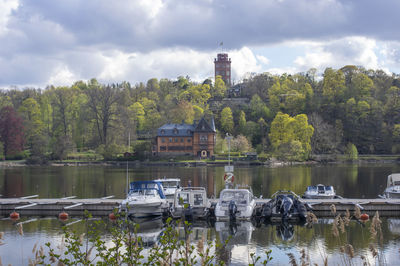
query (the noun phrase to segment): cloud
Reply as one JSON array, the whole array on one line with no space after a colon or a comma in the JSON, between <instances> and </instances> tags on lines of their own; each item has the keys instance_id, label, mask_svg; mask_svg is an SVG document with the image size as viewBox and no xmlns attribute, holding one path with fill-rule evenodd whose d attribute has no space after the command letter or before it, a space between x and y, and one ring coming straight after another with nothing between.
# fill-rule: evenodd
<instances>
[{"instance_id":1,"label":"cloud","mask_svg":"<svg viewBox=\"0 0 400 266\"><path fill-rule=\"evenodd\" d=\"M377 44L375 40L364 37L354 36L356 37L349 37L327 42L311 42L306 45L308 51L307 51L305 55L297 57L294 62L296 67L301 71L305 71L311 68L323 69L327 67L339 68L346 65L358 65L367 68L376 69L382 67L381 61L379 62L377 54Z\"/></svg>"},{"instance_id":2,"label":"cloud","mask_svg":"<svg viewBox=\"0 0 400 266\"><path fill-rule=\"evenodd\" d=\"M0 0L0 70L2 74L0 85L20 85L35 84L42 87L48 82L62 83L73 78L88 79L95 77L106 82L126 80L134 82L145 81L149 78L174 78L180 75L188 75L197 81L213 76L213 59L221 41L233 60L232 67L234 79L240 80L245 73L269 71L303 71L311 67L340 67L346 64L362 65L368 68L389 67L399 70L400 60L398 26L395 22L400 5L398 0L375 1L371 0L271 0L267 1L217 0L114 0L73 0L65 1L43 0ZM254 48L289 43L307 48L306 53L300 54L286 66L276 65L276 60L265 55L254 52Z\"/></svg>"},{"instance_id":3,"label":"cloud","mask_svg":"<svg viewBox=\"0 0 400 266\"><path fill-rule=\"evenodd\" d=\"M8 24L10 17L12 12L18 8L19 4L17 0L0 0L0 35L5 34L8 30L7 24Z\"/></svg>"}]
</instances>

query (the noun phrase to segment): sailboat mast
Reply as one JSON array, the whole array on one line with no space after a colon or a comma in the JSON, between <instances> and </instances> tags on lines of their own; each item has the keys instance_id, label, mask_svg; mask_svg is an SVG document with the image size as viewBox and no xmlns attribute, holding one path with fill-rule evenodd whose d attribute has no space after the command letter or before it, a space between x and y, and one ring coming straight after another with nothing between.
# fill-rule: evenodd
<instances>
[{"instance_id":1,"label":"sailboat mast","mask_svg":"<svg viewBox=\"0 0 400 266\"><path fill-rule=\"evenodd\" d=\"M129 172L128 167L128 158L127 156L126 167L126 186L127 184L126 196L128 196L129 192L129 177L128 170ZM130 152L130 132L128 132L128 152Z\"/></svg>"}]
</instances>

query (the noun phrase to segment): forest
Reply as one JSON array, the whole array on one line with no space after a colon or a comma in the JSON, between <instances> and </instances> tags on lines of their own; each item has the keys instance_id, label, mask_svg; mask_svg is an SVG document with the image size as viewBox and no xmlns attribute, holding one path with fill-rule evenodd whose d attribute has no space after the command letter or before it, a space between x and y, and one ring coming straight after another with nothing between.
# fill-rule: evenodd
<instances>
[{"instance_id":1,"label":"forest","mask_svg":"<svg viewBox=\"0 0 400 266\"><path fill-rule=\"evenodd\" d=\"M151 157L152 138L142 139L142 135L153 136L156 129L166 123L192 123L204 116L214 116L218 133L216 149L217 154L226 150L225 134L233 135L232 151L242 152L251 151L282 159L303 161L316 154L341 154L353 149L360 154L395 154L400 152L400 75L388 74L381 70L368 70L359 66L348 65L339 69L327 68L320 77L314 68L304 73L275 75L268 73L255 74L243 80L239 97L248 99L247 104L233 105L221 100L229 97L229 89L218 75L215 82L208 78L202 82L191 81L189 77L179 77L175 80L152 78L145 83L131 84L125 81L117 84L101 84L95 79L74 82L71 86L59 87L49 86L45 88L17 88L0 90L0 159L25 159L33 163L43 163L49 160L65 160L71 153L92 151L106 159L114 159L127 150L142 158ZM224 103L211 108L210 101ZM132 140L128 148L128 137Z\"/></svg>"}]
</instances>

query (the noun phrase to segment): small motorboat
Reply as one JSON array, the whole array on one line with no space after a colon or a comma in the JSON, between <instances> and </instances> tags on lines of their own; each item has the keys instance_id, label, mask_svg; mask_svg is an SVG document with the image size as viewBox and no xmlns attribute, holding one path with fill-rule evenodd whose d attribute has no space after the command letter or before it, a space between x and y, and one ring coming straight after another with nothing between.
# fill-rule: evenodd
<instances>
[{"instance_id":1,"label":"small motorboat","mask_svg":"<svg viewBox=\"0 0 400 266\"><path fill-rule=\"evenodd\" d=\"M209 210L211 206L210 200L208 200L206 191L204 187L185 187L177 189L175 193L174 198L173 204L170 211L173 218L181 218L190 219L190 220L207 218L209 214Z\"/></svg>"},{"instance_id":2,"label":"small motorboat","mask_svg":"<svg viewBox=\"0 0 400 266\"><path fill-rule=\"evenodd\" d=\"M159 182L162 184L163 188L163 192L166 198L173 198L177 189L179 189L181 185L180 184L181 180L178 178L165 178L165 177L163 178L154 180L155 182Z\"/></svg>"},{"instance_id":3,"label":"small motorboat","mask_svg":"<svg viewBox=\"0 0 400 266\"><path fill-rule=\"evenodd\" d=\"M306 220L307 213L307 209L304 203L301 202L300 197L291 191L278 191L271 196L271 200L263 204L261 210L261 218L263 218L265 222L280 222L278 221L287 222L300 222Z\"/></svg>"},{"instance_id":4,"label":"small motorboat","mask_svg":"<svg viewBox=\"0 0 400 266\"><path fill-rule=\"evenodd\" d=\"M160 216L164 214L168 208L168 204L164 194L162 185L160 182L152 181L138 181L134 182L131 182L127 198L121 202L119 210L127 213L131 217L136 218L140 218L156 216Z\"/></svg>"},{"instance_id":5,"label":"small motorboat","mask_svg":"<svg viewBox=\"0 0 400 266\"><path fill-rule=\"evenodd\" d=\"M319 184L315 186L308 186L303 196L303 198L310 199L332 199L336 197L336 194L334 189L333 186L327 186L320 184Z\"/></svg>"},{"instance_id":6,"label":"small motorboat","mask_svg":"<svg viewBox=\"0 0 400 266\"><path fill-rule=\"evenodd\" d=\"M400 198L400 173L395 173L390 175L389 175L387 179L387 186L384 192L384 197L387 198Z\"/></svg>"},{"instance_id":7,"label":"small motorboat","mask_svg":"<svg viewBox=\"0 0 400 266\"><path fill-rule=\"evenodd\" d=\"M251 220L256 204L251 188L226 188L221 191L219 199L215 207L215 216L217 221L232 220Z\"/></svg>"}]
</instances>

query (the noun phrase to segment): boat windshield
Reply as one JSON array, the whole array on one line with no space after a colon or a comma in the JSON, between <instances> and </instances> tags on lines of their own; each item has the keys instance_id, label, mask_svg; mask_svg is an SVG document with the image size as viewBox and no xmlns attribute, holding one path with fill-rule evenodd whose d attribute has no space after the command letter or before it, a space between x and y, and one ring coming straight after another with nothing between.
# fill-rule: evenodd
<instances>
[{"instance_id":1,"label":"boat windshield","mask_svg":"<svg viewBox=\"0 0 400 266\"><path fill-rule=\"evenodd\" d=\"M177 181L163 181L162 184L164 188L177 188L179 186L179 182Z\"/></svg>"},{"instance_id":2,"label":"boat windshield","mask_svg":"<svg viewBox=\"0 0 400 266\"><path fill-rule=\"evenodd\" d=\"M324 191L325 190L325 186L321 185L319 185L318 188L319 191Z\"/></svg>"},{"instance_id":3,"label":"boat windshield","mask_svg":"<svg viewBox=\"0 0 400 266\"><path fill-rule=\"evenodd\" d=\"M194 200L193 205L198 206L204 205L203 204L203 194L196 193L195 195L194 193Z\"/></svg>"},{"instance_id":4,"label":"boat windshield","mask_svg":"<svg viewBox=\"0 0 400 266\"><path fill-rule=\"evenodd\" d=\"M310 191L316 191L317 189L317 187L315 186L308 186L307 190Z\"/></svg>"},{"instance_id":5,"label":"boat windshield","mask_svg":"<svg viewBox=\"0 0 400 266\"><path fill-rule=\"evenodd\" d=\"M326 191L333 192L333 187L331 186L327 186L325 187Z\"/></svg>"},{"instance_id":6,"label":"boat windshield","mask_svg":"<svg viewBox=\"0 0 400 266\"><path fill-rule=\"evenodd\" d=\"M150 196L157 196L158 192L154 187L154 189L150 188L146 189L140 189L132 190L130 193L130 195L135 196L143 195Z\"/></svg>"},{"instance_id":7,"label":"boat windshield","mask_svg":"<svg viewBox=\"0 0 400 266\"><path fill-rule=\"evenodd\" d=\"M223 191L220 197L220 199L223 204L227 204L228 203L232 200L236 202L238 204L247 204L248 195L249 194L244 191Z\"/></svg>"}]
</instances>

